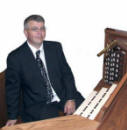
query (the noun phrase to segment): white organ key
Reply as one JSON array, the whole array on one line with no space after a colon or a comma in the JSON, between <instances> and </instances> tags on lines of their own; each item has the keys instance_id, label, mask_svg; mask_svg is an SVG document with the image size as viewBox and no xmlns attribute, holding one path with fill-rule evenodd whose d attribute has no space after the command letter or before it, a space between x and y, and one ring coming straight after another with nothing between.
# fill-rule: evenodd
<instances>
[{"instance_id":1,"label":"white organ key","mask_svg":"<svg viewBox=\"0 0 127 130\"><path fill-rule=\"evenodd\" d=\"M109 88L108 92L111 93L112 93L117 86L117 84L113 83L115 84L111 84L113 85Z\"/></svg>"},{"instance_id":2,"label":"white organ key","mask_svg":"<svg viewBox=\"0 0 127 130\"><path fill-rule=\"evenodd\" d=\"M99 104L92 114L91 114L89 118L90 120L94 120L97 115L98 114L100 110L106 102L115 89L117 86L117 84L113 84L108 90L107 92L99 103Z\"/></svg>"},{"instance_id":3,"label":"white organ key","mask_svg":"<svg viewBox=\"0 0 127 130\"><path fill-rule=\"evenodd\" d=\"M92 100L93 100L97 93L97 91L93 91L85 100L84 102L83 100L83 102L74 113L74 115L80 115L83 111L88 105L91 101Z\"/></svg>"},{"instance_id":4,"label":"white organ key","mask_svg":"<svg viewBox=\"0 0 127 130\"><path fill-rule=\"evenodd\" d=\"M99 101L106 92L107 90L107 88L102 88L98 93L96 97L88 107L88 109L82 113L84 114L80 115L86 118L88 118L94 110L95 108L96 107L97 107Z\"/></svg>"}]
</instances>

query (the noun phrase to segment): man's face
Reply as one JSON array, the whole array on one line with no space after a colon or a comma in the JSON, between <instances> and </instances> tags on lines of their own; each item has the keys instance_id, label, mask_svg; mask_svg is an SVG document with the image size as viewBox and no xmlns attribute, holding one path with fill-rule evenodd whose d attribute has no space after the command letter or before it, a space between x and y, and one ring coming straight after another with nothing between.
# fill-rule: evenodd
<instances>
[{"instance_id":1,"label":"man's face","mask_svg":"<svg viewBox=\"0 0 127 130\"><path fill-rule=\"evenodd\" d=\"M28 28L24 30L25 35L29 43L35 46L40 46L42 43L44 39L46 34L45 27L44 23L42 22L30 21L28 24Z\"/></svg>"}]
</instances>

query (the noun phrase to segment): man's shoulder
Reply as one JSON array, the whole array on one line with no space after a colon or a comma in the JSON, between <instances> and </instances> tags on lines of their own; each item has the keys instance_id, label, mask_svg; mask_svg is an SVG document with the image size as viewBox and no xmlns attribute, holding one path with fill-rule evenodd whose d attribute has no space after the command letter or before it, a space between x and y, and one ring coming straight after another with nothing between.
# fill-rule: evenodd
<instances>
[{"instance_id":1,"label":"man's shoulder","mask_svg":"<svg viewBox=\"0 0 127 130\"><path fill-rule=\"evenodd\" d=\"M61 45L61 43L57 41L46 41L48 40L44 41L44 43L46 46L53 47L60 47Z\"/></svg>"},{"instance_id":2,"label":"man's shoulder","mask_svg":"<svg viewBox=\"0 0 127 130\"><path fill-rule=\"evenodd\" d=\"M27 44L25 41L24 43L15 49L11 51L8 55L8 57L18 56L22 53L23 53L24 48L28 45Z\"/></svg>"}]
</instances>

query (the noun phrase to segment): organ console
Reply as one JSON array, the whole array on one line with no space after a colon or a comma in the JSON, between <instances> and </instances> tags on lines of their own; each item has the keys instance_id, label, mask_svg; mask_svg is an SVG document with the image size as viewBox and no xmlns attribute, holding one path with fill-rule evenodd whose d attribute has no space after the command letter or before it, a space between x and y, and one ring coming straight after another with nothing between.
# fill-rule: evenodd
<instances>
[{"instance_id":1,"label":"organ console","mask_svg":"<svg viewBox=\"0 0 127 130\"><path fill-rule=\"evenodd\" d=\"M99 56L103 54L104 54L103 67L103 74L102 78L95 88L94 89L85 100L74 113L73 115L56 118L47 120L28 123L16 125L11 127L3 127L2 130L39 130L43 129L48 130L81 130L127 130L127 76L127 32L108 28L106 29L105 30L105 49L101 51L98 55Z\"/></svg>"}]
</instances>

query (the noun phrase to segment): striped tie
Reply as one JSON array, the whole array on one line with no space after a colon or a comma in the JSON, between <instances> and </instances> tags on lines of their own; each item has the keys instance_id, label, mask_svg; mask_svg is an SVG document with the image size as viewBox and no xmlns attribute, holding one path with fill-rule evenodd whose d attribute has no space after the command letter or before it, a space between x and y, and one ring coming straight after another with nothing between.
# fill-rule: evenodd
<instances>
[{"instance_id":1,"label":"striped tie","mask_svg":"<svg viewBox=\"0 0 127 130\"><path fill-rule=\"evenodd\" d=\"M50 82L47 76L46 70L42 61L40 57L40 51L39 49L36 53L36 60L39 68L41 72L41 74L43 78L44 82L46 86L47 92L47 105L49 102L50 104L54 96L52 90Z\"/></svg>"}]
</instances>

